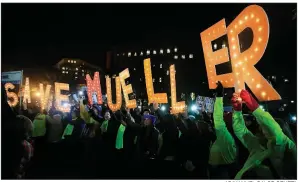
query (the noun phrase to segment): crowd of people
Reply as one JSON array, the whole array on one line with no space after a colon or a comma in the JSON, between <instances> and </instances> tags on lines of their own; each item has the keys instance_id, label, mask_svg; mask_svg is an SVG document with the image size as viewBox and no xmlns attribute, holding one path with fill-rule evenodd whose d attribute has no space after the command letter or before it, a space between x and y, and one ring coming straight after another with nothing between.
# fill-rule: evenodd
<instances>
[{"instance_id":1,"label":"crowd of people","mask_svg":"<svg viewBox=\"0 0 298 182\"><path fill-rule=\"evenodd\" d=\"M233 113L224 112L223 105L224 89L219 81L216 91L216 95L213 113L201 112L193 116L186 111L180 114L171 114L160 110L158 104L154 103L151 108L143 109L128 109L124 107L118 111L112 112L106 104L100 105L88 105L87 100L81 100L77 106L72 106L70 113L64 113L57 110L53 106L48 112L29 107L24 103L21 111L15 112L8 105L5 91L2 87L2 179L128 179L281 179L296 179L297 164L296 147L296 142L281 126L281 122L274 119L269 113L262 110L258 103L250 93L244 90L239 94L234 93L231 101L233 108ZM244 103L251 113L251 118L243 117L242 108Z\"/></svg>"}]
</instances>

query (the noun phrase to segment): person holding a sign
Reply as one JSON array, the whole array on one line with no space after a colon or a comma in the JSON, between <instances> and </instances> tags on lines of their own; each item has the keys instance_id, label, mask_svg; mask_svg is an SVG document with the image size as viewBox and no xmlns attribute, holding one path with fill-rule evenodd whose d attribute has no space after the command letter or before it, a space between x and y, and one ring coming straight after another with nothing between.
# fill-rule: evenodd
<instances>
[{"instance_id":1,"label":"person holding a sign","mask_svg":"<svg viewBox=\"0 0 298 182\"><path fill-rule=\"evenodd\" d=\"M237 154L237 150L234 138L228 130L223 116L224 111L223 110L223 99L224 89L221 83L219 81L216 90L216 100L214 106L214 111L213 115L214 119L214 125L216 133L216 140L213 144L210 151L209 162L210 168L209 170L211 179L231 179L233 176L232 172L236 159Z\"/></svg>"},{"instance_id":2,"label":"person holding a sign","mask_svg":"<svg viewBox=\"0 0 298 182\"><path fill-rule=\"evenodd\" d=\"M236 98L235 94L232 101L234 108L233 121L233 125L235 133L245 147L246 146L250 153L250 155L246 162L244 166L238 173L236 176L236 179L240 179L243 174L251 169L255 169L258 178L263 177L266 170L269 174L271 171L274 178L296 178L296 163L297 159L296 147L295 143L286 136L279 125L268 112L263 111L259 106L258 102L246 91L242 89L240 96ZM256 118L259 125L261 129L261 136L257 138L248 130L244 124L244 120L241 111L241 101L243 101L247 106ZM259 165L268 157L272 166L270 171L266 166ZM267 146L262 146L261 139L264 138L267 140ZM264 177L268 179L268 175Z\"/></svg>"}]
</instances>

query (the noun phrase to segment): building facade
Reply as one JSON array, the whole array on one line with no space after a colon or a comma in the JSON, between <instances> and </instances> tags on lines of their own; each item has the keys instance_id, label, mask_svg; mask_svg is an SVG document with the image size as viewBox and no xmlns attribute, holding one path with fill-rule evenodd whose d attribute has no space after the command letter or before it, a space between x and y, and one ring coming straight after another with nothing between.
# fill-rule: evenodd
<instances>
[{"instance_id":1,"label":"building facade","mask_svg":"<svg viewBox=\"0 0 298 182\"><path fill-rule=\"evenodd\" d=\"M112 51L108 52L107 55L106 69L108 74L112 76L115 76L128 67L130 73L130 77L125 81L130 84L131 82L134 93L137 98L144 99L146 100L147 97L144 70L144 60L150 58L151 62L152 76L154 88L155 93L161 92L166 93L170 96L170 80L169 69L170 65L175 64L176 70L176 82L179 83L177 87L177 93L178 97L183 93L188 91L185 86L187 78L186 79L187 75L183 74L184 70L188 65L187 63L195 61L195 56L194 51L188 49L184 49L179 46L143 46L143 49L138 46L126 48L116 48Z\"/></svg>"}]
</instances>

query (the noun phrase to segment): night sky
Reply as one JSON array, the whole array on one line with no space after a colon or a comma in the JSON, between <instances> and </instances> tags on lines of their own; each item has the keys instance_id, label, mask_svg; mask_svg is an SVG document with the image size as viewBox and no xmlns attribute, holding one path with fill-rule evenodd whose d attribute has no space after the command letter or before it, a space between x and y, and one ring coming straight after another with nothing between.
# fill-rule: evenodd
<instances>
[{"instance_id":1,"label":"night sky","mask_svg":"<svg viewBox=\"0 0 298 182\"><path fill-rule=\"evenodd\" d=\"M204 62L200 39L200 33L223 18L226 18L227 25L249 4L131 4L49 4L45 3L41 4L27 4L2 4L2 65L9 65L16 64L19 66L29 67L33 65L46 66L51 66L56 63L64 57L79 58L91 63L104 67L104 58L105 52L115 46L123 46L136 43L138 44L150 39L150 40L156 40L158 46L158 40L177 39L194 39L199 41L192 46L198 46L199 59L204 67ZM297 4L259 4L264 8L269 18L270 24L270 36L268 45L264 56L257 66L263 74L272 75L290 75L292 72L296 80L297 44L297 20L292 20L294 13L291 11L296 8Z\"/></svg>"}]
</instances>

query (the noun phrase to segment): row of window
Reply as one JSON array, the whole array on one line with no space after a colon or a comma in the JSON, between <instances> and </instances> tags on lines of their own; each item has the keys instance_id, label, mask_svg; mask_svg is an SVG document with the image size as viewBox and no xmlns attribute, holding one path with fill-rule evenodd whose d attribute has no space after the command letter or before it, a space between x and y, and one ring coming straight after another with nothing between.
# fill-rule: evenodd
<instances>
[{"instance_id":1,"label":"row of window","mask_svg":"<svg viewBox=\"0 0 298 182\"><path fill-rule=\"evenodd\" d=\"M68 63L76 63L76 61L74 60L68 60Z\"/></svg>"},{"instance_id":2,"label":"row of window","mask_svg":"<svg viewBox=\"0 0 298 182\"><path fill-rule=\"evenodd\" d=\"M127 55L129 57L131 57L133 53L134 56L138 56L138 53L137 52L131 53L133 52L128 52ZM146 55L150 55L151 53L150 49L149 51L148 49L146 52ZM164 50L162 49L160 49L159 52L160 54L164 54ZM166 49L166 53L171 53L171 49L167 48L169 49ZM158 51L154 50L153 49L152 54L157 54L157 52ZM141 51L139 55L142 56L145 54ZM179 50L176 48L174 48L174 52L176 52ZM122 53L123 56L125 56L125 53ZM117 54L117 56L120 56L120 54Z\"/></svg>"},{"instance_id":3,"label":"row of window","mask_svg":"<svg viewBox=\"0 0 298 182\"><path fill-rule=\"evenodd\" d=\"M71 72L71 69L67 67L62 67L62 70L70 70ZM75 69L78 71L78 68ZM81 71L84 72L84 70Z\"/></svg>"},{"instance_id":4,"label":"row of window","mask_svg":"<svg viewBox=\"0 0 298 182\"><path fill-rule=\"evenodd\" d=\"M68 71L62 71L63 74L68 74ZM75 75L78 75L78 72L75 72ZM82 77L83 76L86 74L82 73Z\"/></svg>"},{"instance_id":5,"label":"row of window","mask_svg":"<svg viewBox=\"0 0 298 182\"><path fill-rule=\"evenodd\" d=\"M162 82L162 78L160 76L159 78L159 82L161 83ZM152 81L155 82L155 78L152 78ZM142 78L140 78L140 81L142 81Z\"/></svg>"}]
</instances>

